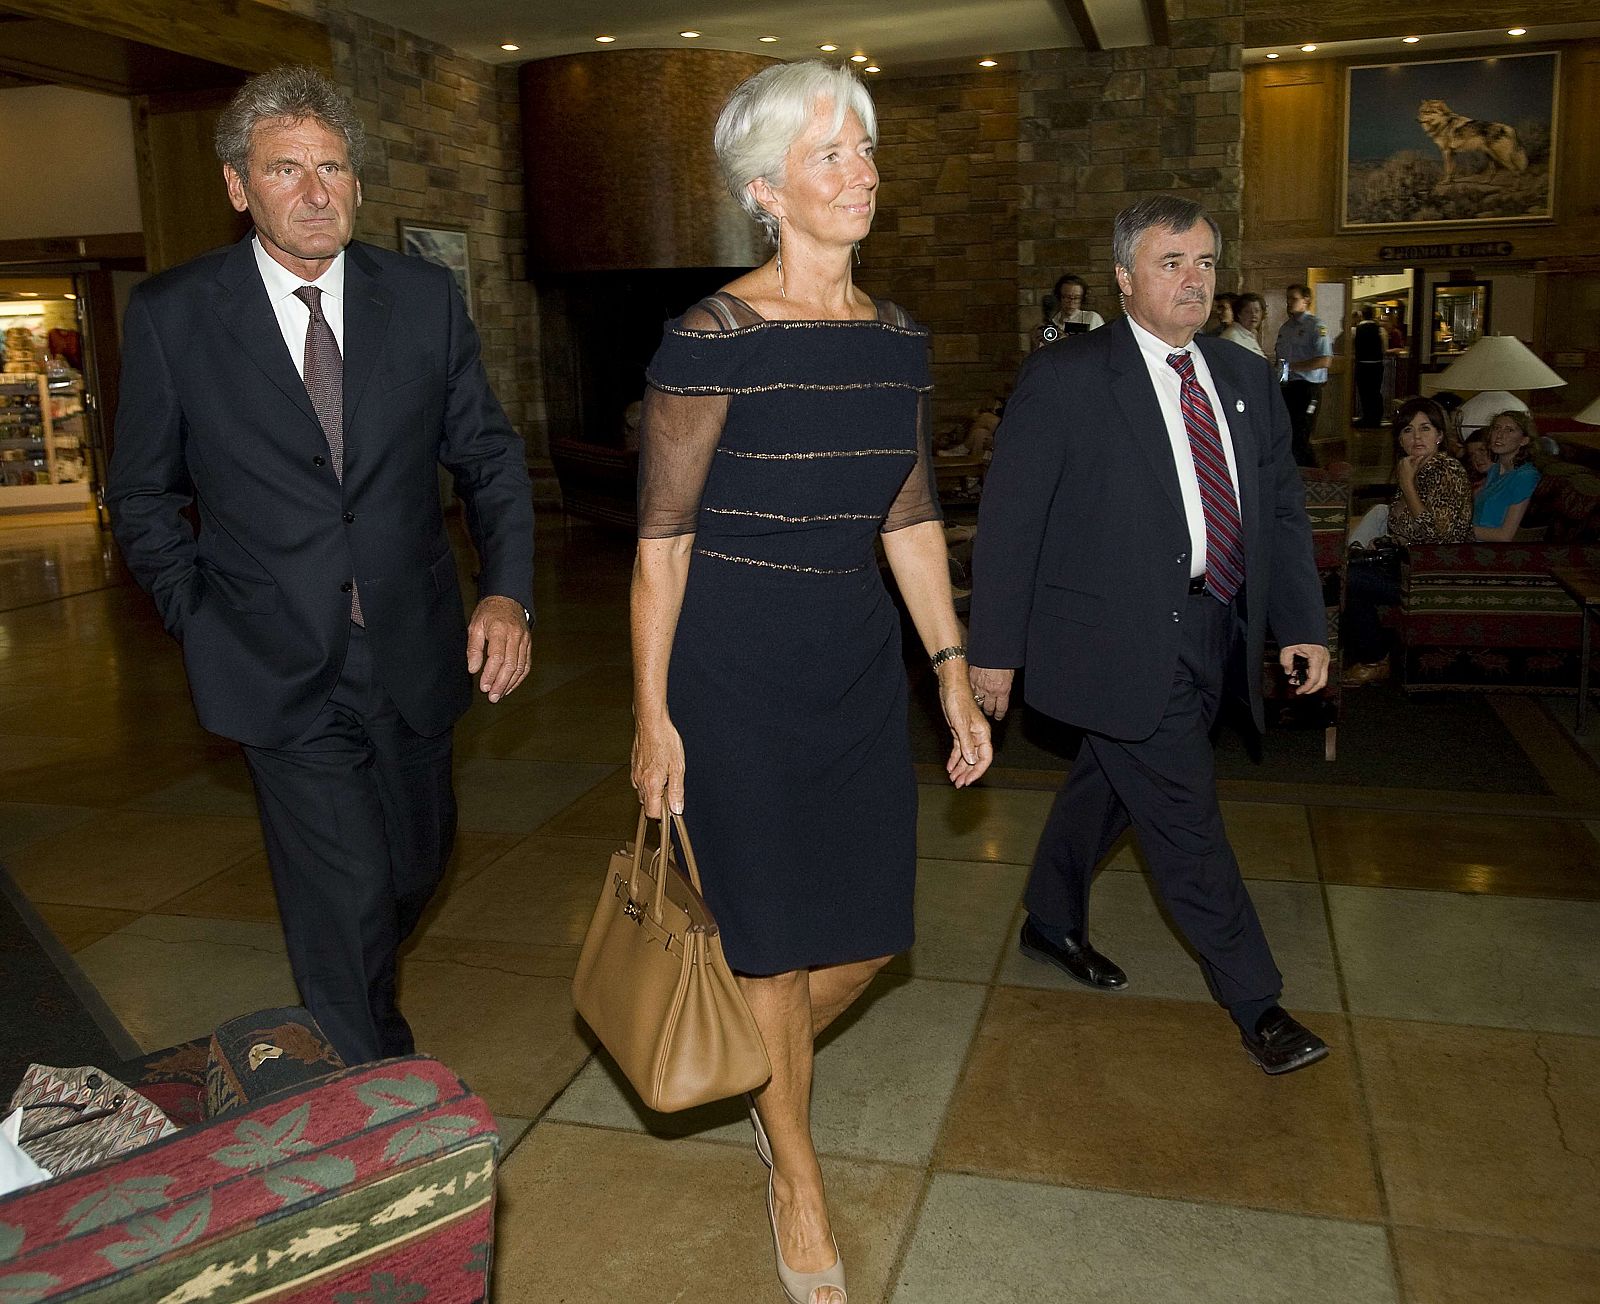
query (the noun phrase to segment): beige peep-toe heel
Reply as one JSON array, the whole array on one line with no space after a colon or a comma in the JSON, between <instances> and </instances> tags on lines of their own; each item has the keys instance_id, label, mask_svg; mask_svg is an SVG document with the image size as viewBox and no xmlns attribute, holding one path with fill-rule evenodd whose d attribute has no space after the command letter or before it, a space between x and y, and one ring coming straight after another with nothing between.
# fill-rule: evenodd
<instances>
[{"instance_id":1,"label":"beige peep-toe heel","mask_svg":"<svg viewBox=\"0 0 1600 1304\"><path fill-rule=\"evenodd\" d=\"M815 1304L814 1295L817 1290L830 1287L837 1290L849 1300L845 1284L842 1257L839 1253L836 1240L832 1241L836 1260L829 1268L816 1272L800 1272L792 1269L784 1262L776 1219L773 1177L769 1172L767 1200L779 1281L790 1304Z\"/></svg>"}]
</instances>

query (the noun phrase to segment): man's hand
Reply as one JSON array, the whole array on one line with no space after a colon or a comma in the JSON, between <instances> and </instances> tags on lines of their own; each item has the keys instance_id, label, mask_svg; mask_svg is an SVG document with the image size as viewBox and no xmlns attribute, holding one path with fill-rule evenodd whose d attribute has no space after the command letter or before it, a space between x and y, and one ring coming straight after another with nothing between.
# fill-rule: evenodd
<instances>
[{"instance_id":1,"label":"man's hand","mask_svg":"<svg viewBox=\"0 0 1600 1304\"><path fill-rule=\"evenodd\" d=\"M1306 658L1307 670L1304 679L1295 689L1296 695L1310 695L1321 691L1327 685L1330 660L1328 647L1321 645L1300 644L1287 646L1280 649L1280 664L1287 676L1292 676L1294 656L1298 655Z\"/></svg>"},{"instance_id":2,"label":"man's hand","mask_svg":"<svg viewBox=\"0 0 1600 1304\"><path fill-rule=\"evenodd\" d=\"M521 605L512 598L501 596L487 596L480 600L471 618L467 633L467 668L470 674L480 674L479 687L494 704L515 689L528 674L531 656L531 634Z\"/></svg>"},{"instance_id":3,"label":"man's hand","mask_svg":"<svg viewBox=\"0 0 1600 1304\"><path fill-rule=\"evenodd\" d=\"M1011 669L990 669L969 665L969 679L976 702L980 709L997 721L1003 719L1007 712L1015 671Z\"/></svg>"}]
</instances>

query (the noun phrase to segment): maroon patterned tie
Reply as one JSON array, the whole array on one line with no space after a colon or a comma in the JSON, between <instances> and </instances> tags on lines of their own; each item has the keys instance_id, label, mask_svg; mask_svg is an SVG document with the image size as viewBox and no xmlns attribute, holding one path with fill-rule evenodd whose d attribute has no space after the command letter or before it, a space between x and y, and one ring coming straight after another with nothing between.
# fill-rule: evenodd
<instances>
[{"instance_id":1,"label":"maroon patterned tie","mask_svg":"<svg viewBox=\"0 0 1600 1304\"><path fill-rule=\"evenodd\" d=\"M1191 355L1186 351L1169 354L1167 360L1181 378L1180 404L1197 477L1206 525L1207 570L1206 591L1225 604L1231 601L1242 586L1244 577L1242 526L1232 480L1221 441L1219 427L1206 392L1197 379Z\"/></svg>"},{"instance_id":2,"label":"maroon patterned tie","mask_svg":"<svg viewBox=\"0 0 1600 1304\"><path fill-rule=\"evenodd\" d=\"M337 341L321 309L320 299L322 291L316 286L302 286L293 292L308 308L310 315L304 350L303 369L304 383L328 442L331 463L337 480L342 484L344 465L343 408L343 363ZM351 620L358 625L364 625L359 596L352 580L351 599Z\"/></svg>"}]
</instances>

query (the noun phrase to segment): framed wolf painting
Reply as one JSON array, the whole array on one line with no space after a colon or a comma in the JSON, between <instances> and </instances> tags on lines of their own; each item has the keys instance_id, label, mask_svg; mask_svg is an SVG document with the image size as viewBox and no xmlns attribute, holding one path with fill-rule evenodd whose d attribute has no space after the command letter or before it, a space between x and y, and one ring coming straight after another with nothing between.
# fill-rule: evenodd
<instances>
[{"instance_id":1,"label":"framed wolf painting","mask_svg":"<svg viewBox=\"0 0 1600 1304\"><path fill-rule=\"evenodd\" d=\"M1348 67L1341 223L1345 230L1380 227L1547 221L1552 218L1559 55L1553 51L1483 58L1466 58Z\"/></svg>"}]
</instances>

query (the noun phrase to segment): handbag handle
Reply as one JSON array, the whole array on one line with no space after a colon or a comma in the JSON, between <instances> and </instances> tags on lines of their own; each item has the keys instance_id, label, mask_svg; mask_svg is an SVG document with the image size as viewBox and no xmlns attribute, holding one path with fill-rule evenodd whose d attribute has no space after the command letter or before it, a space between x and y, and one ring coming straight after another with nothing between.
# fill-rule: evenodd
<instances>
[{"instance_id":1,"label":"handbag handle","mask_svg":"<svg viewBox=\"0 0 1600 1304\"><path fill-rule=\"evenodd\" d=\"M656 864L655 882L650 909L652 918L658 923L662 920L664 912L666 876L671 847L668 825L676 831L682 847L687 877L697 893L703 893L698 867L683 817L669 809L664 802L662 815L658 821L659 843L653 858ZM642 867L648 817L642 802L634 841L635 853L629 881L629 896L637 901L637 876Z\"/></svg>"}]
</instances>

